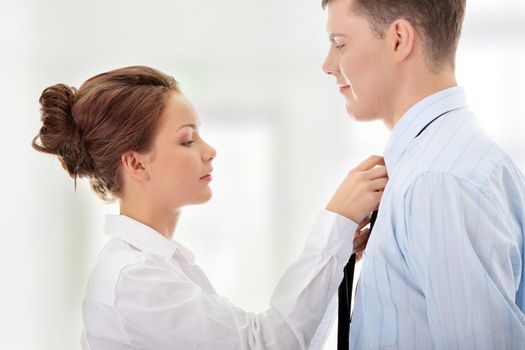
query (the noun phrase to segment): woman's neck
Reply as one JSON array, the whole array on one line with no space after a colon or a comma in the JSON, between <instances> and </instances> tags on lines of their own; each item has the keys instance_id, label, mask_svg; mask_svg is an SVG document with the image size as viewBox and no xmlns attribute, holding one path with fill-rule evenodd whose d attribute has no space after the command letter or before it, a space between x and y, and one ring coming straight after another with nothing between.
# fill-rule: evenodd
<instances>
[{"instance_id":1,"label":"woman's neck","mask_svg":"<svg viewBox=\"0 0 525 350\"><path fill-rule=\"evenodd\" d=\"M120 198L120 215L125 215L150 227L161 234L168 239L171 240L175 231L180 215L180 210L170 211L157 207L156 205L143 200L141 201L135 201L129 198Z\"/></svg>"}]
</instances>

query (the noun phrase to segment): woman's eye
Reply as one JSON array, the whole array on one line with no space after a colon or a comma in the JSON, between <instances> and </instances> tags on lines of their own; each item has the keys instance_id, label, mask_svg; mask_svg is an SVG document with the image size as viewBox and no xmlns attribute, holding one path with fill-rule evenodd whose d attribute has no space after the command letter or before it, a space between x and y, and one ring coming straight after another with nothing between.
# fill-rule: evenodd
<instances>
[{"instance_id":1,"label":"woman's eye","mask_svg":"<svg viewBox=\"0 0 525 350\"><path fill-rule=\"evenodd\" d=\"M194 142L194 140L188 140L190 141L183 142L182 145L186 147L190 147Z\"/></svg>"},{"instance_id":2,"label":"woman's eye","mask_svg":"<svg viewBox=\"0 0 525 350\"><path fill-rule=\"evenodd\" d=\"M336 44L336 48L340 49L344 47L345 45L341 43L340 44Z\"/></svg>"}]
</instances>

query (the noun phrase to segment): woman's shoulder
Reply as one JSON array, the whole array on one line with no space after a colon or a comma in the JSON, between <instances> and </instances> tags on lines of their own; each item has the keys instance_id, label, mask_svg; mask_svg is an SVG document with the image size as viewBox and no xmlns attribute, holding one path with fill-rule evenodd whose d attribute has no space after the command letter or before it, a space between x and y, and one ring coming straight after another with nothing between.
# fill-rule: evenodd
<instances>
[{"instance_id":1,"label":"woman's shoulder","mask_svg":"<svg viewBox=\"0 0 525 350\"><path fill-rule=\"evenodd\" d=\"M102 249L98 255L97 260L88 280L86 291L86 299L90 299L108 305L112 305L115 299L115 289L122 272L128 267L142 263L146 260L146 256L139 250L125 242L115 238L111 238Z\"/></svg>"}]
</instances>

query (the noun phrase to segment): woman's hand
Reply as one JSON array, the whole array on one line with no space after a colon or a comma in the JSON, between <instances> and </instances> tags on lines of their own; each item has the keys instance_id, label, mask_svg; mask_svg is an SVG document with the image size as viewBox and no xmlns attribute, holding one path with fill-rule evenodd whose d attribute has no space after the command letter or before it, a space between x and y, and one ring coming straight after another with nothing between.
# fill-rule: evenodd
<instances>
[{"instance_id":1,"label":"woman's hand","mask_svg":"<svg viewBox=\"0 0 525 350\"><path fill-rule=\"evenodd\" d=\"M346 217L350 219L356 223L360 223L368 217L372 211L378 208L383 192L388 180L388 177L383 157L377 156L371 156L348 173L346 177L340 185L326 207L326 209Z\"/></svg>"},{"instance_id":2,"label":"woman's hand","mask_svg":"<svg viewBox=\"0 0 525 350\"><path fill-rule=\"evenodd\" d=\"M356 262L360 261L363 255L363 252L366 247L370 234L370 228L364 228L371 222L371 217L367 216L359 225L354 235L353 244L353 251L356 255Z\"/></svg>"}]
</instances>

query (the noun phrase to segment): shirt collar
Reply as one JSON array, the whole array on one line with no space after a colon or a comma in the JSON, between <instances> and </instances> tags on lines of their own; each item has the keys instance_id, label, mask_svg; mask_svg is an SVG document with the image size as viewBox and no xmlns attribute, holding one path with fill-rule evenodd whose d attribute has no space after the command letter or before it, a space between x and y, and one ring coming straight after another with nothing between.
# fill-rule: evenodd
<instances>
[{"instance_id":1,"label":"shirt collar","mask_svg":"<svg viewBox=\"0 0 525 350\"><path fill-rule=\"evenodd\" d=\"M463 88L459 87L451 87L433 94L423 99L408 110L396 125L390 137L384 152L384 156L387 169L393 169L400 159L411 142L425 126L435 118L442 114L453 110L467 107L467 104Z\"/></svg>"},{"instance_id":2,"label":"shirt collar","mask_svg":"<svg viewBox=\"0 0 525 350\"><path fill-rule=\"evenodd\" d=\"M107 215L105 221L105 227L104 231L106 235L118 238L128 243L138 249L146 253L154 254L169 259L177 252L191 262L195 261L191 251L179 243L168 239L161 234L150 227L125 215Z\"/></svg>"}]
</instances>

